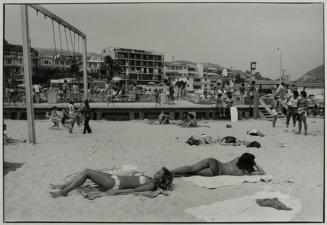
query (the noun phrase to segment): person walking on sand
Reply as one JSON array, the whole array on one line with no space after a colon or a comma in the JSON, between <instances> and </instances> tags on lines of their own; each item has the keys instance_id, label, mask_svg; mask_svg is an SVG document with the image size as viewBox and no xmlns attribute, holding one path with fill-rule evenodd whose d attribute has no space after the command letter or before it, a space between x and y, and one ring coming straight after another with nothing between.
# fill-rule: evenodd
<instances>
[{"instance_id":1,"label":"person walking on sand","mask_svg":"<svg viewBox=\"0 0 327 225\"><path fill-rule=\"evenodd\" d=\"M297 133L295 134L301 134L302 124L303 121L304 129L304 135L307 135L307 122L306 122L308 106L307 94L305 91L301 91L301 96L298 100L298 107L297 111L299 122L299 126L298 124L299 129Z\"/></svg>"},{"instance_id":2,"label":"person walking on sand","mask_svg":"<svg viewBox=\"0 0 327 225\"><path fill-rule=\"evenodd\" d=\"M211 177L213 176L228 175L240 176L245 175L265 175L265 171L255 162L255 156L249 153L245 153L240 156L230 161L224 163L217 160L218 159L210 158L204 159L190 166L184 166L171 170L171 172L174 177L189 176L195 175Z\"/></svg>"},{"instance_id":3,"label":"person walking on sand","mask_svg":"<svg viewBox=\"0 0 327 225\"><path fill-rule=\"evenodd\" d=\"M154 174L153 178L144 175L140 176L119 176L90 169L86 169L70 181L64 184L56 185L50 184L52 189L59 189L58 191L50 192L51 196L54 198L67 196L69 192L79 187L85 183L87 179L91 180L96 184L100 186L104 191L102 192L93 194L91 193L86 197L89 199L93 199L104 196L110 196L120 194L136 194L140 192L153 191L159 188L166 190L170 189L173 181L173 176L167 168L163 167Z\"/></svg>"},{"instance_id":4,"label":"person walking on sand","mask_svg":"<svg viewBox=\"0 0 327 225\"><path fill-rule=\"evenodd\" d=\"M294 91L293 95L288 99L287 104L288 108L287 109L287 117L286 126L288 129L289 125L290 119L292 116L293 122L293 129L295 129L296 125L296 118L298 105L299 95L298 91Z\"/></svg>"},{"instance_id":5,"label":"person walking on sand","mask_svg":"<svg viewBox=\"0 0 327 225\"><path fill-rule=\"evenodd\" d=\"M84 125L83 134L86 134L86 132L88 133L92 133L92 131L90 127L89 123L91 116L91 112L89 104L89 100L88 102L87 98L84 102L83 106L78 110L77 111L82 113L84 117Z\"/></svg>"},{"instance_id":6,"label":"person walking on sand","mask_svg":"<svg viewBox=\"0 0 327 225\"><path fill-rule=\"evenodd\" d=\"M274 128L275 127L278 116L279 106L278 98L279 98L278 96L274 96L274 99L271 105L273 118L272 124Z\"/></svg>"}]
</instances>

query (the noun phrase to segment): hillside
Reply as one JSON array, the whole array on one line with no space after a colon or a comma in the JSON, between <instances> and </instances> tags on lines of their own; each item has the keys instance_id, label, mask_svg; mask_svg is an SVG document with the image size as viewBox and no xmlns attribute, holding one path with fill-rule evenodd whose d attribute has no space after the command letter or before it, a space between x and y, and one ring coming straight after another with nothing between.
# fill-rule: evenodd
<instances>
[{"instance_id":1,"label":"hillside","mask_svg":"<svg viewBox=\"0 0 327 225\"><path fill-rule=\"evenodd\" d=\"M296 82L307 83L324 83L325 81L324 77L325 77L324 65L322 65L308 72L298 79L297 78Z\"/></svg>"}]
</instances>

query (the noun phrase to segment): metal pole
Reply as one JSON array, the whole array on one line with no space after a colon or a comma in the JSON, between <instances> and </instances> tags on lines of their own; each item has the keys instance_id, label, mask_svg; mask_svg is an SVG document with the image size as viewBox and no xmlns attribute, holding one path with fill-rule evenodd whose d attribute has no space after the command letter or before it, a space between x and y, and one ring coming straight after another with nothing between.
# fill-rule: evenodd
<instances>
[{"instance_id":1,"label":"metal pole","mask_svg":"<svg viewBox=\"0 0 327 225\"><path fill-rule=\"evenodd\" d=\"M282 82L282 53L280 49L279 48L280 58L280 85Z\"/></svg>"},{"instance_id":2,"label":"metal pole","mask_svg":"<svg viewBox=\"0 0 327 225\"><path fill-rule=\"evenodd\" d=\"M86 60L87 54L87 47L86 38L87 37L83 38L83 46L84 44L83 53L83 77L84 93L84 100L88 99L87 98L87 92L88 88L87 81L87 58Z\"/></svg>"},{"instance_id":3,"label":"metal pole","mask_svg":"<svg viewBox=\"0 0 327 225\"><path fill-rule=\"evenodd\" d=\"M26 108L28 124L28 129L29 143L31 143L35 144L36 142L35 128L34 121L33 98L32 95L32 75L31 58L30 53L29 32L28 10L26 3L25 5L21 5L21 11L22 33L23 43L24 77L25 84L26 102Z\"/></svg>"}]
</instances>

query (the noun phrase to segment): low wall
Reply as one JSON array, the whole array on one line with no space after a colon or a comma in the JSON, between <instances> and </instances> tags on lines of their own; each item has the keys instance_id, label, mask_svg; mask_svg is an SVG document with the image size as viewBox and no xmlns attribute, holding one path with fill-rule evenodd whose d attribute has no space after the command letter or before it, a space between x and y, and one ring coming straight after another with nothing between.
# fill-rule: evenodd
<instances>
[{"instance_id":1,"label":"low wall","mask_svg":"<svg viewBox=\"0 0 327 225\"><path fill-rule=\"evenodd\" d=\"M102 119L118 121L136 120L151 119L157 119L161 111L163 111L170 114L170 118L177 120L182 118L183 113L190 112L195 113L197 119L202 119L225 120L230 118L230 112L226 108L226 114L224 118L219 117L217 109L213 107L208 106L198 107L177 107L165 108L167 107L155 107L151 108L147 107L143 108L127 107L97 107L91 109L91 120L98 120ZM3 115L5 119L12 119L25 120L27 119L26 112L26 108L23 106L5 106L4 108ZM242 105L243 106L236 106L238 110L239 119L247 119L253 116L253 111L250 107ZM45 114L50 110L51 106L45 106L43 107L38 107L34 108L34 115L35 119L46 119ZM58 110L66 107L57 106Z\"/></svg>"}]
</instances>

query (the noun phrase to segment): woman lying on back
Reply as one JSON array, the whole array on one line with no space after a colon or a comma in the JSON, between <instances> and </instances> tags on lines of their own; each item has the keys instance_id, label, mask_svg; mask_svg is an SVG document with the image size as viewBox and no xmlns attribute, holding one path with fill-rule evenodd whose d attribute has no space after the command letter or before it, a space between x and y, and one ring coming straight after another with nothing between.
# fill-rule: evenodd
<instances>
[{"instance_id":1,"label":"woman lying on back","mask_svg":"<svg viewBox=\"0 0 327 225\"><path fill-rule=\"evenodd\" d=\"M50 193L52 197L56 198L57 197L67 196L68 193L84 184L87 179L89 179L102 188L103 192L98 193L94 196L88 196L89 199L93 199L99 197L109 195L126 194L150 191L158 190L156 189L160 188L166 190L170 188L173 180L173 177L169 170L163 167L154 174L153 178L146 176L119 176L110 174L95 170L87 169L82 172L70 181L64 184L59 185L55 185L51 184L51 187L58 190Z\"/></svg>"},{"instance_id":2,"label":"woman lying on back","mask_svg":"<svg viewBox=\"0 0 327 225\"><path fill-rule=\"evenodd\" d=\"M213 158L209 158L202 160L194 165L188 166L184 166L171 170L172 176L190 176L194 175L207 176L232 175L236 176L249 175L264 175L265 173L263 169L255 162L255 156L249 153L245 153L240 156L230 161L224 163L217 160Z\"/></svg>"}]
</instances>

